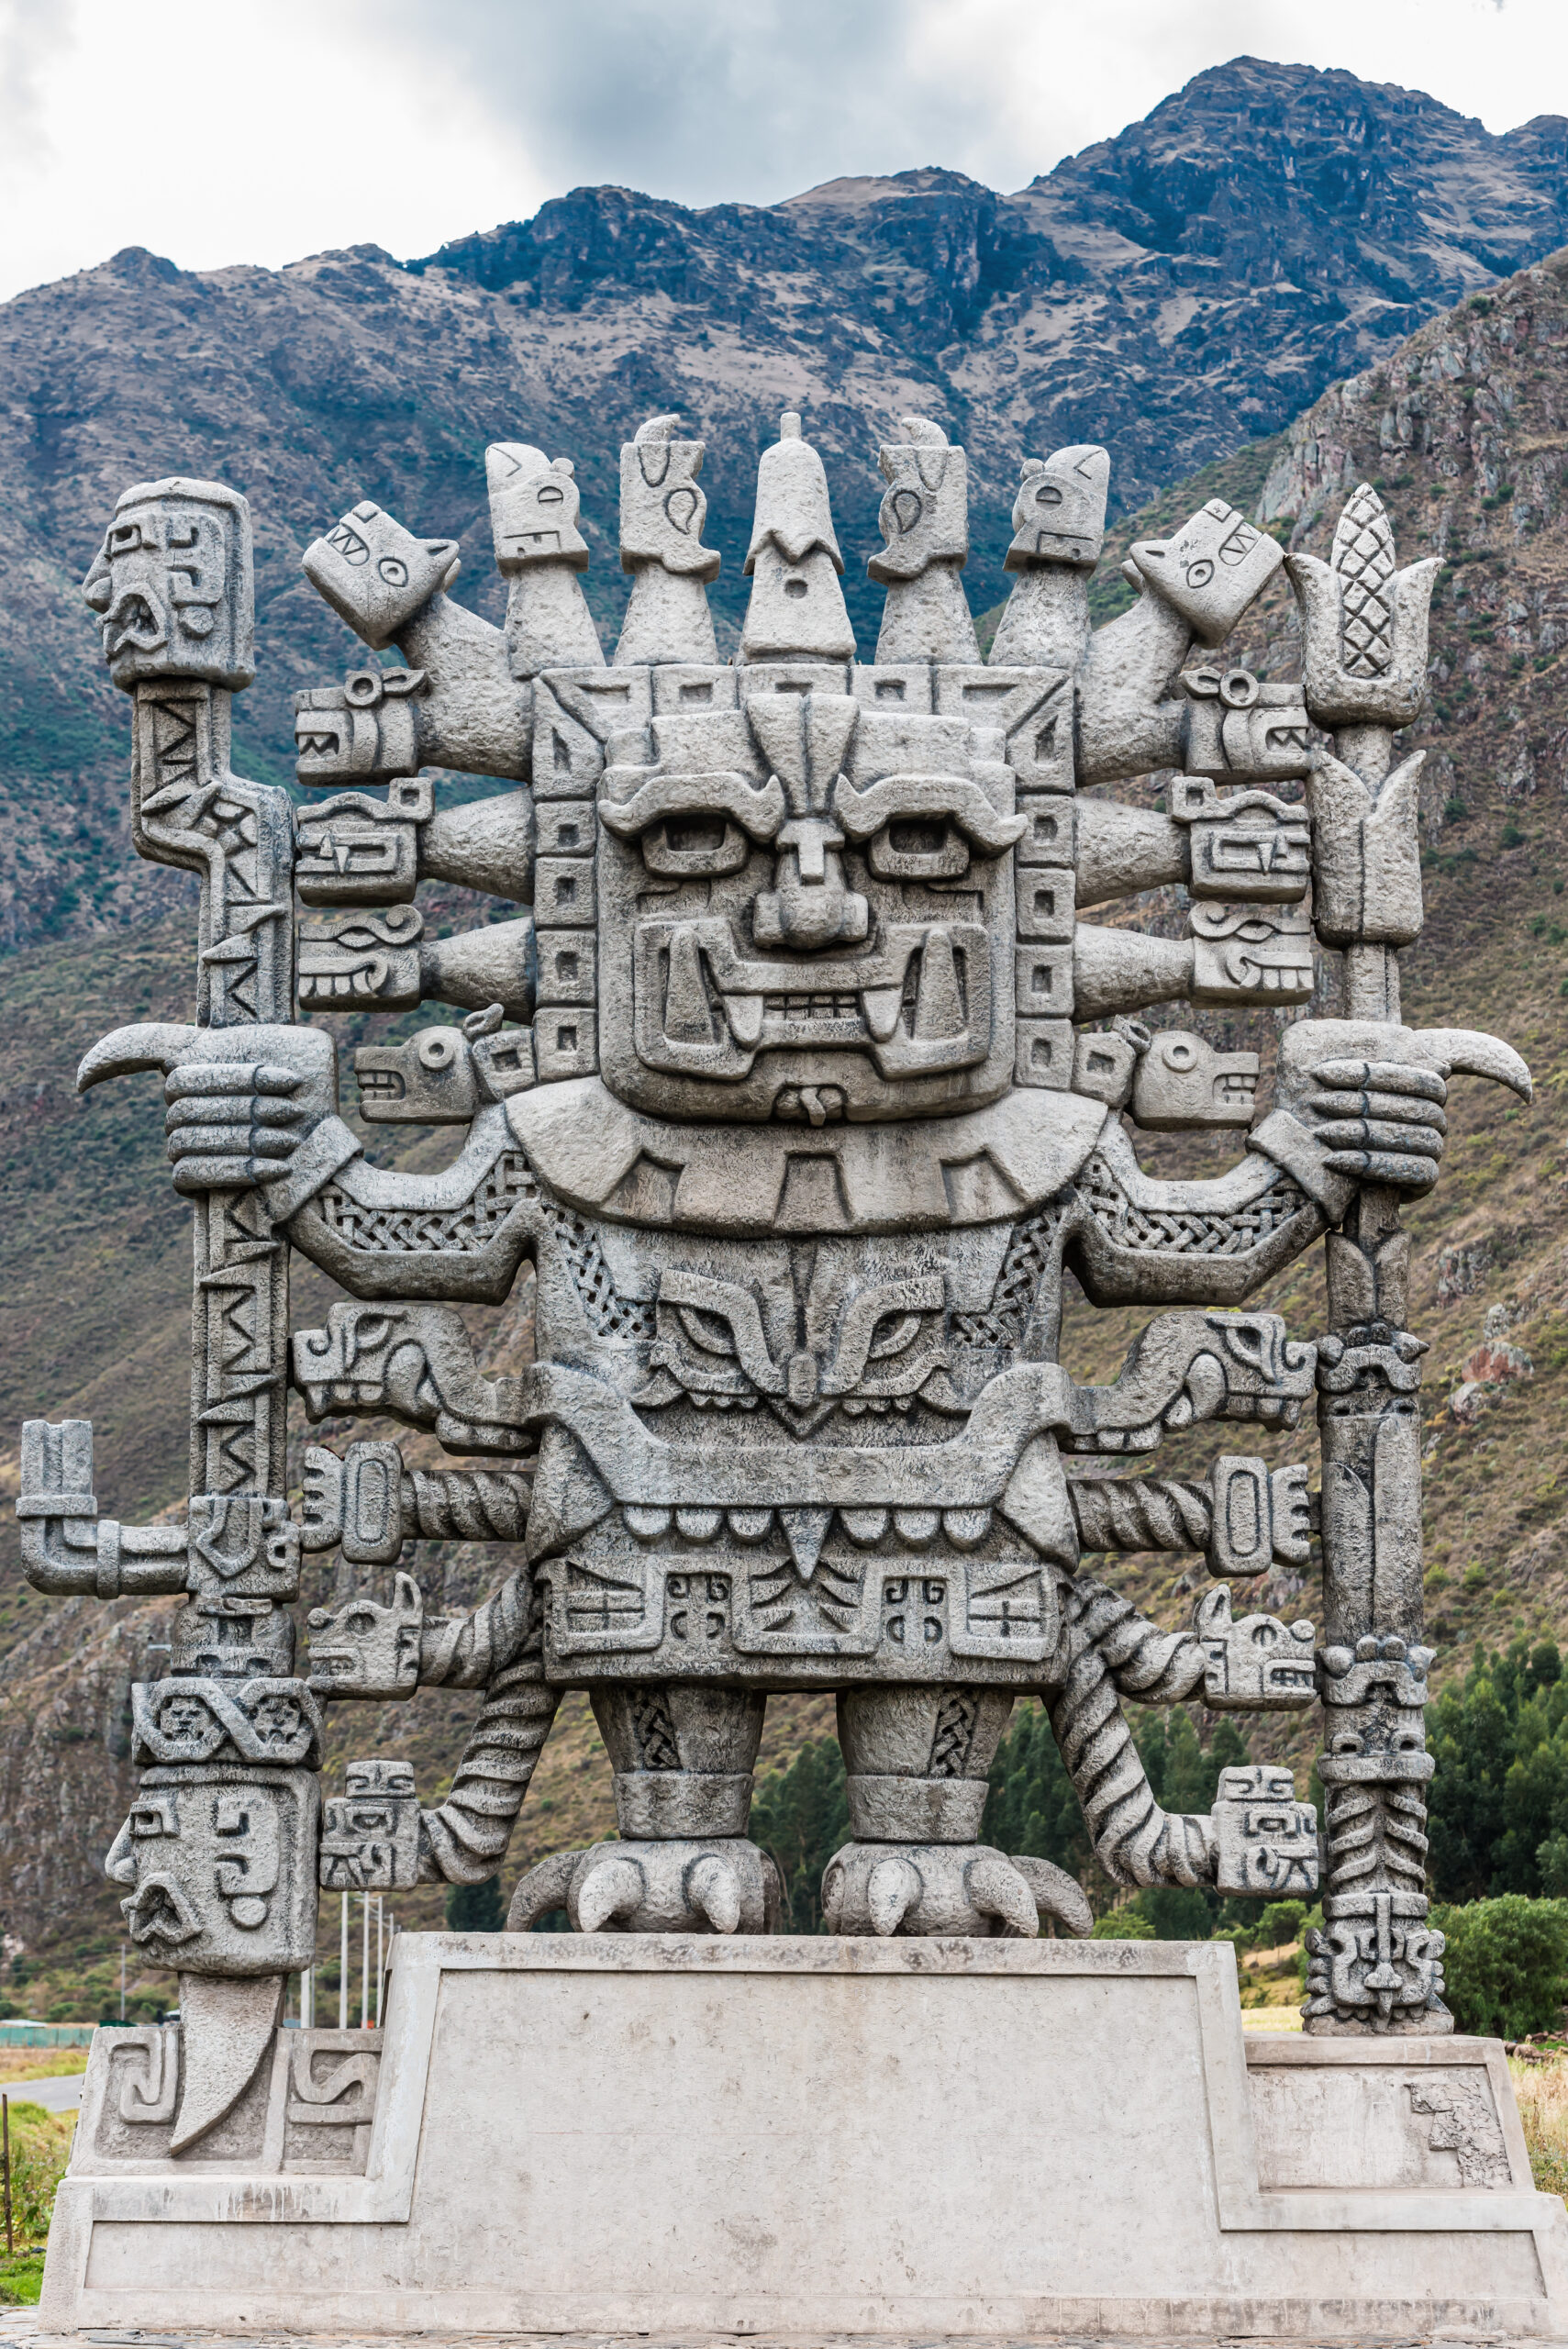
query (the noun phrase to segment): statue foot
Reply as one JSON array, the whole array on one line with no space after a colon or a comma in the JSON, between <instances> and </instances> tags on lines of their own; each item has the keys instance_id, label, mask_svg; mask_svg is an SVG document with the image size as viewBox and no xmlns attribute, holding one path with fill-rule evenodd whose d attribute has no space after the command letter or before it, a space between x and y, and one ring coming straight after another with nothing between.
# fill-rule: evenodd
<instances>
[{"instance_id":1,"label":"statue foot","mask_svg":"<svg viewBox=\"0 0 1568 2349\"><path fill-rule=\"evenodd\" d=\"M1087 1936L1093 1920L1086 1898L1076 1881L1049 1862L1029 1856L1013 1859L981 1844L855 1843L844 1846L828 1864L823 1878L823 1916L830 1932L850 1935L944 1935L1021 1938L1038 1936L1042 1918L1052 1917L1076 1937Z\"/></svg>"},{"instance_id":2,"label":"statue foot","mask_svg":"<svg viewBox=\"0 0 1568 2349\"><path fill-rule=\"evenodd\" d=\"M553 1909L564 1907L574 1932L769 1933L777 1930L783 1890L773 1860L742 1836L702 1840L613 1842L554 1855L529 1871L517 1886L508 1911L507 1931L527 1932Z\"/></svg>"}]
</instances>

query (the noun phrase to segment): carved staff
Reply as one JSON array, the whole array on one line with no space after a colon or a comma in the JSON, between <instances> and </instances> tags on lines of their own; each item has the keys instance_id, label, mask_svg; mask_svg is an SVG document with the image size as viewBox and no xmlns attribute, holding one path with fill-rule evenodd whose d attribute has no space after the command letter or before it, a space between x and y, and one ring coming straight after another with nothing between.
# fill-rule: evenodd
<instances>
[{"instance_id":1,"label":"carved staff","mask_svg":"<svg viewBox=\"0 0 1568 2349\"><path fill-rule=\"evenodd\" d=\"M1401 1024L1398 952L1420 934L1422 907L1417 827L1419 751L1394 766L1394 731L1412 722L1425 699L1428 611L1437 561L1397 571L1390 523L1376 493L1363 484L1345 506L1328 564L1306 556L1287 559L1305 611L1305 693L1310 717L1335 738L1307 785L1313 820L1314 920L1319 940L1344 952L1346 1017L1338 1027L1339 1055L1316 1061L1310 1100L1331 1173L1345 1179L1350 1204L1326 1241L1329 1329L1318 1350L1325 1643L1318 1660L1328 1748L1318 1765L1326 1793L1325 1930L1311 1934L1306 2030L1320 2033L1438 2033L1453 2029L1441 1998L1441 1936L1427 1928L1425 1787L1434 1766L1423 1745L1429 1651L1422 1643L1419 1359L1426 1343L1408 1332L1409 1239L1398 1224L1401 1192L1423 1187L1411 1163L1435 1182L1443 1144L1445 1078L1456 1068L1491 1075L1529 1093L1524 1063L1495 1040L1440 1030L1414 1035Z\"/></svg>"},{"instance_id":2,"label":"carved staff","mask_svg":"<svg viewBox=\"0 0 1568 2349\"><path fill-rule=\"evenodd\" d=\"M25 1432L24 1545L29 1576L39 1587L98 1595L182 1593L167 1678L135 1687L133 1757L149 1767L108 1869L128 1888L127 1929L147 1956L181 1973L182 2079L172 2151L202 2137L244 2092L272 2034L284 1976L314 1954L319 1709L292 1668L300 1546L285 1501L289 1248L272 1220L289 1208L255 1187L277 1157L301 1072L272 1062L310 1058L311 1037L281 1054L276 1031L294 1019L293 818L286 793L238 779L229 770L231 700L253 676L250 526L245 499L223 485L172 478L123 494L83 592L99 618L111 678L133 696L133 841L142 857L196 872L201 879L196 1023L120 1029L86 1055L78 1086L154 1066L169 1076L171 1154L180 1159L189 1095L272 1097L272 1124L202 1131L233 1166L233 1186L195 1196L189 1511L185 1531L123 1528L96 1516L89 1423L31 1424ZM261 1079L249 1030L272 1030Z\"/></svg>"}]
</instances>

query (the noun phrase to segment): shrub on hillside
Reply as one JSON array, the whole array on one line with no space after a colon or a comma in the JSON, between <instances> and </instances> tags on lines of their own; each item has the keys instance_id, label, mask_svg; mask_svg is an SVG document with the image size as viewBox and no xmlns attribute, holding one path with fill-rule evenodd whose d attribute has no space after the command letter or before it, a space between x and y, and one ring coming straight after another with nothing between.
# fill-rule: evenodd
<instances>
[{"instance_id":1,"label":"shrub on hillside","mask_svg":"<svg viewBox=\"0 0 1568 2349\"><path fill-rule=\"evenodd\" d=\"M1091 1938L1097 1940L1151 1940L1158 1937L1153 1924L1133 1903L1112 1910L1096 1920L1092 1929Z\"/></svg>"},{"instance_id":2,"label":"shrub on hillside","mask_svg":"<svg viewBox=\"0 0 1568 2349\"><path fill-rule=\"evenodd\" d=\"M1515 1893L1433 1910L1431 1920L1445 1936L1446 1998L1460 2031L1517 2039L1555 2022L1568 1992L1568 1901L1531 1899Z\"/></svg>"},{"instance_id":3,"label":"shrub on hillside","mask_svg":"<svg viewBox=\"0 0 1568 2349\"><path fill-rule=\"evenodd\" d=\"M506 1911L497 1877L492 1876L477 1883L458 1885L449 1893L445 1906L445 1919L448 1929L455 1932L499 1932L505 1928Z\"/></svg>"}]
</instances>

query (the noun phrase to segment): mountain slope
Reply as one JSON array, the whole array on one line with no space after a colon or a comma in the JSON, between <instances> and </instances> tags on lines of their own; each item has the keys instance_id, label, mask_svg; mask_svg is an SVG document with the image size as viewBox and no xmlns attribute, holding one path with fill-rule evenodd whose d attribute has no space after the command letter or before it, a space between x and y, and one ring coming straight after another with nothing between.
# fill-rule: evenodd
<instances>
[{"instance_id":1,"label":"mountain slope","mask_svg":"<svg viewBox=\"0 0 1568 2349\"><path fill-rule=\"evenodd\" d=\"M971 451L976 607L998 596L1018 457L1079 439L1111 446L1117 510L1289 420L1331 378L1363 367L1435 310L1568 239L1568 122L1549 117L1500 138L1418 94L1244 58L1200 76L1146 119L1006 197L940 169L835 182L771 208L722 206L699 213L617 188L579 190L534 216L403 267L374 248L316 256L276 273L248 267L190 273L139 250L0 307L0 774L10 818L0 835L0 946L115 930L186 901L186 882L136 863L125 840L124 707L105 679L77 585L120 487L176 471L228 480L250 496L257 528L258 682L239 706L238 743L251 774L289 774L291 690L338 673L360 652L299 576L303 545L361 494L463 545L462 596L497 609L480 459L486 440L527 436L576 460L594 562L587 590L604 624L615 626L626 587L616 557L616 448L647 414L678 407L708 437L709 539L726 556L714 597L723 632L739 627L756 457L785 405L803 406L831 477L856 628L873 641L880 600L862 566L876 542L874 450L889 414L910 406L940 416Z\"/></svg>"}]
</instances>

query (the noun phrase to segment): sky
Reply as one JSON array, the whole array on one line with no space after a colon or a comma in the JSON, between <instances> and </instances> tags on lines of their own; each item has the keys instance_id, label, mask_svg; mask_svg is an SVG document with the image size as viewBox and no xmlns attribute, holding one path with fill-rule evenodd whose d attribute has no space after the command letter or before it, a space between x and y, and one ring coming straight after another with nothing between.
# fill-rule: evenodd
<instances>
[{"instance_id":1,"label":"sky","mask_svg":"<svg viewBox=\"0 0 1568 2349\"><path fill-rule=\"evenodd\" d=\"M374 242L404 259L535 209L574 186L611 181L690 204L770 203L839 175L941 164L1007 191L1139 118L1196 73L1242 52L1421 88L1499 133L1541 113L1568 113L1568 14L1561 0L161 0L138 12L119 0L0 0L0 300L141 244L187 268L282 263L331 247Z\"/></svg>"}]
</instances>

